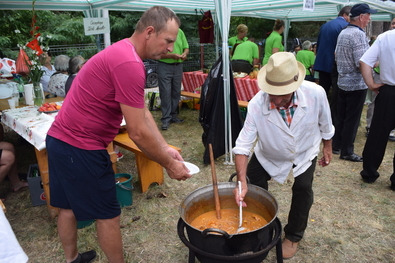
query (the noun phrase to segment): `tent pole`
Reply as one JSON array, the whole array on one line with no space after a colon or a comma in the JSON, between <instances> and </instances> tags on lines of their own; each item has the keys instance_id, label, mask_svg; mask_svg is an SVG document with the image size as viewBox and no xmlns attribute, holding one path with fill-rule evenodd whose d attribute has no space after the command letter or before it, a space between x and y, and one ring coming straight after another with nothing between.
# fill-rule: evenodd
<instances>
[{"instance_id":1,"label":"tent pole","mask_svg":"<svg viewBox=\"0 0 395 263\"><path fill-rule=\"evenodd\" d=\"M200 68L203 69L204 67L204 44L200 43Z\"/></svg>"},{"instance_id":2,"label":"tent pole","mask_svg":"<svg viewBox=\"0 0 395 263\"><path fill-rule=\"evenodd\" d=\"M104 44L105 48L111 45L111 42L110 33L104 33ZM103 9L103 18L107 18L109 17L109 13L108 9Z\"/></svg>"}]
</instances>

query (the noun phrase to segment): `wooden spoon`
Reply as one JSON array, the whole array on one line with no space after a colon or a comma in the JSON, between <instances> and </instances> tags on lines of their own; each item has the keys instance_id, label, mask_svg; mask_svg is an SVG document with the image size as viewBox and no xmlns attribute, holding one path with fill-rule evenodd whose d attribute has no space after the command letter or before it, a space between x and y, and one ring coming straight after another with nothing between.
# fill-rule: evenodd
<instances>
[{"instance_id":1,"label":"wooden spoon","mask_svg":"<svg viewBox=\"0 0 395 263\"><path fill-rule=\"evenodd\" d=\"M215 201L216 213L217 219L221 219L220 202L219 196L218 189L217 181L215 168L214 157L213 153L212 146L210 143L209 146L210 160L212 176L213 185L214 197Z\"/></svg>"}]
</instances>

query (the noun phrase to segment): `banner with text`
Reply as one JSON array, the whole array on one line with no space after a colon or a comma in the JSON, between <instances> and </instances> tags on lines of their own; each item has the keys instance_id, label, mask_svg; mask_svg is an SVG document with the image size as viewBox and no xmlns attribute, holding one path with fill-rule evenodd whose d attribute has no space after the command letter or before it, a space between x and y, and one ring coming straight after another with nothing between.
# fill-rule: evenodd
<instances>
[{"instance_id":1,"label":"banner with text","mask_svg":"<svg viewBox=\"0 0 395 263\"><path fill-rule=\"evenodd\" d=\"M99 34L110 33L110 27L109 18L84 18L83 21L84 23L84 27L85 35L90 35Z\"/></svg>"},{"instance_id":2,"label":"banner with text","mask_svg":"<svg viewBox=\"0 0 395 263\"><path fill-rule=\"evenodd\" d=\"M315 4L315 0L304 0L303 6L303 10L306 11L314 11Z\"/></svg>"}]
</instances>

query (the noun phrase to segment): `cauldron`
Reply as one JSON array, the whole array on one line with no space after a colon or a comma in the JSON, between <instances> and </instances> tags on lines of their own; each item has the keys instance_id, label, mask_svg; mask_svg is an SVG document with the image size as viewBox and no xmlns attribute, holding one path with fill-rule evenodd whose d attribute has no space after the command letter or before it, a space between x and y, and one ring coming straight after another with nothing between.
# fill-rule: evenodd
<instances>
[{"instance_id":1,"label":"cauldron","mask_svg":"<svg viewBox=\"0 0 395 263\"><path fill-rule=\"evenodd\" d=\"M278 206L276 201L272 195L264 189L254 185L249 184L247 194L244 199L248 206L242 209L263 216L269 223L257 230L231 235L219 229L209 228L202 231L191 226L190 223L198 216L204 213L215 210L214 194L212 185L202 187L194 191L185 198L182 202L179 209L181 218L179 222L178 231L180 238L189 248L197 251L196 256L201 262L221 262L219 258L223 257L225 262L229 261L229 257L238 258L251 258L251 254L259 254L259 258L257 262L261 262L267 255L269 250L263 253L259 253L267 248L269 244L273 246L278 242L280 245L278 249L281 253L281 245L280 240L281 234L281 225L277 217ZM220 198L221 209L230 208L238 208L233 195L233 190L237 185L232 182L226 183L218 183L218 190ZM188 236L190 244L185 243L184 226ZM206 255L215 255L212 260ZM254 262L250 259L244 262ZM200 250L205 253L199 253Z\"/></svg>"}]
</instances>

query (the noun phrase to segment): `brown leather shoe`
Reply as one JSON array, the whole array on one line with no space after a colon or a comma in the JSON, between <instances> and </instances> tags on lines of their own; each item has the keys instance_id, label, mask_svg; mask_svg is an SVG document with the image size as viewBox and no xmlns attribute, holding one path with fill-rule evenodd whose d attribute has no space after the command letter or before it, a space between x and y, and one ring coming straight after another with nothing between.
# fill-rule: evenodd
<instances>
[{"instance_id":1,"label":"brown leather shoe","mask_svg":"<svg viewBox=\"0 0 395 263\"><path fill-rule=\"evenodd\" d=\"M283 259L289 259L293 257L296 253L297 252L298 242L293 242L286 238L283 240L282 247Z\"/></svg>"}]
</instances>

